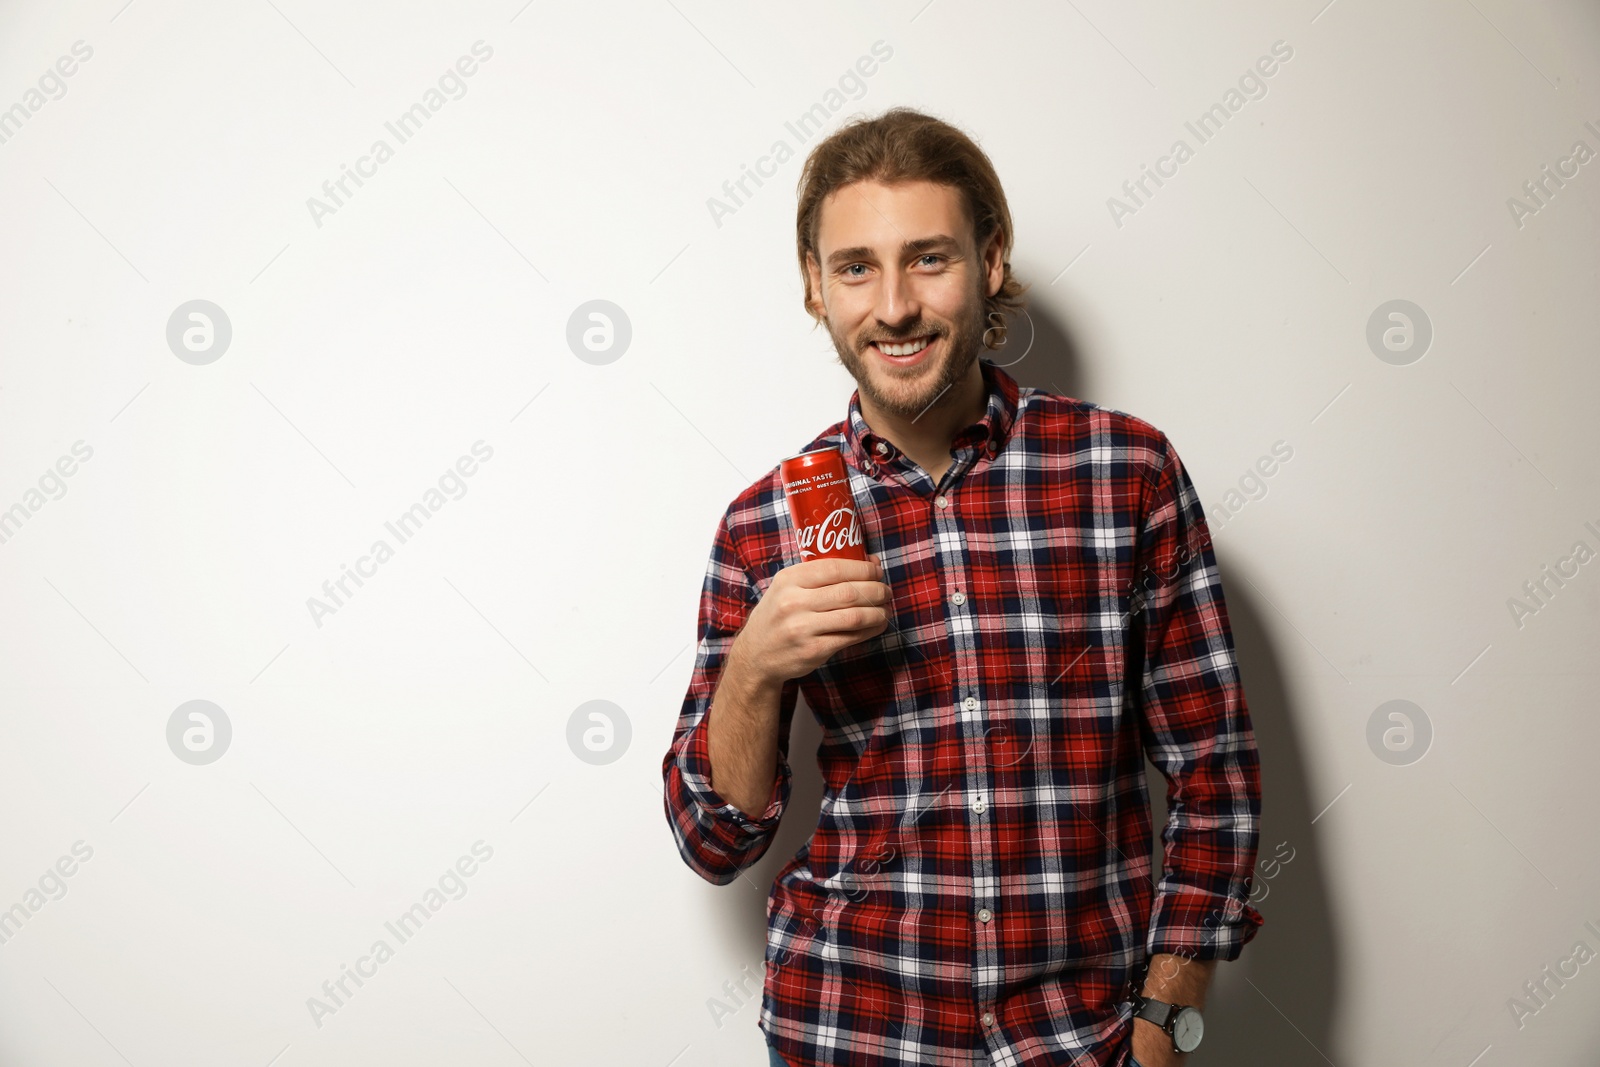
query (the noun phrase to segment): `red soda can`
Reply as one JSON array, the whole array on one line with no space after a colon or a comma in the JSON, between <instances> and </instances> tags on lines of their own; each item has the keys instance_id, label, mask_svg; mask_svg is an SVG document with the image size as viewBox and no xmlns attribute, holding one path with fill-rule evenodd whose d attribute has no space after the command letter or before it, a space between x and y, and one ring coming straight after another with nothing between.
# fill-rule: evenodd
<instances>
[{"instance_id":1,"label":"red soda can","mask_svg":"<svg viewBox=\"0 0 1600 1067\"><path fill-rule=\"evenodd\" d=\"M825 448L798 454L782 461L780 475L798 542L802 562L816 558L834 557L861 560L867 559L863 533L842 455L837 448Z\"/></svg>"}]
</instances>

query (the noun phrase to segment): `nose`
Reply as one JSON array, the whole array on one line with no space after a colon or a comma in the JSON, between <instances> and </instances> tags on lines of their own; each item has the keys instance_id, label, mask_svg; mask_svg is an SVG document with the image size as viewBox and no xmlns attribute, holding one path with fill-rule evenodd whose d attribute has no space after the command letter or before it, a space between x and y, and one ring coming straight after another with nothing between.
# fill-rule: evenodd
<instances>
[{"instance_id":1,"label":"nose","mask_svg":"<svg viewBox=\"0 0 1600 1067\"><path fill-rule=\"evenodd\" d=\"M885 272L875 313L884 328L898 332L906 326L916 321L920 316L920 305L910 280L898 271L891 270Z\"/></svg>"}]
</instances>

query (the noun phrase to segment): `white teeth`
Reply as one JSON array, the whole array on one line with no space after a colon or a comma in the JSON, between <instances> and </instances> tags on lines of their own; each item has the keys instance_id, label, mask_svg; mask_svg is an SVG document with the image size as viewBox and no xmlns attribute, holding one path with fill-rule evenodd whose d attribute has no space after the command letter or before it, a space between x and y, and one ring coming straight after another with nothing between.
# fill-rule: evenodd
<instances>
[{"instance_id":1,"label":"white teeth","mask_svg":"<svg viewBox=\"0 0 1600 1067\"><path fill-rule=\"evenodd\" d=\"M874 342L884 354L892 356L909 356L921 351L931 343L932 337L925 337L912 342L901 344L892 344L881 342Z\"/></svg>"}]
</instances>

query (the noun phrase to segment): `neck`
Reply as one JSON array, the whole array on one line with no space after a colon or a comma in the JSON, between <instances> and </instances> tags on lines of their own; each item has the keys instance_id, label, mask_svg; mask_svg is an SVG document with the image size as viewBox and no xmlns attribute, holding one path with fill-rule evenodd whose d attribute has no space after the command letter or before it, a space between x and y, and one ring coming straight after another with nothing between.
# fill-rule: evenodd
<instances>
[{"instance_id":1,"label":"neck","mask_svg":"<svg viewBox=\"0 0 1600 1067\"><path fill-rule=\"evenodd\" d=\"M983 418L987 405L987 392L980 363L975 359L964 376L949 388L922 413L907 417L881 410L865 396L858 394L862 417L873 431L888 440L931 475L936 485L951 462L950 448L953 438L962 430Z\"/></svg>"}]
</instances>

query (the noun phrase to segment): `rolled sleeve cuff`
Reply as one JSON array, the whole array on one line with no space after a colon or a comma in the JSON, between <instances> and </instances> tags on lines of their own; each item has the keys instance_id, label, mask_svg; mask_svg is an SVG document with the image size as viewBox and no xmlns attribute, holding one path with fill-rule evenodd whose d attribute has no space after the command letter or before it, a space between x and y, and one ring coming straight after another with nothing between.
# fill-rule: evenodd
<instances>
[{"instance_id":1,"label":"rolled sleeve cuff","mask_svg":"<svg viewBox=\"0 0 1600 1067\"><path fill-rule=\"evenodd\" d=\"M1147 948L1150 954L1167 953L1198 960L1234 961L1264 922L1263 918L1244 896L1223 896L1187 886L1159 892L1154 905Z\"/></svg>"},{"instance_id":2,"label":"rolled sleeve cuff","mask_svg":"<svg viewBox=\"0 0 1600 1067\"><path fill-rule=\"evenodd\" d=\"M699 808L704 817L699 820L703 828L728 849L737 852L770 835L777 826L788 801L791 787L791 768L780 751L777 760L777 774L765 808L759 816L753 818L723 797L712 787L710 777L711 766L708 748L709 711L687 732L677 763L684 787L689 797Z\"/></svg>"}]
</instances>

